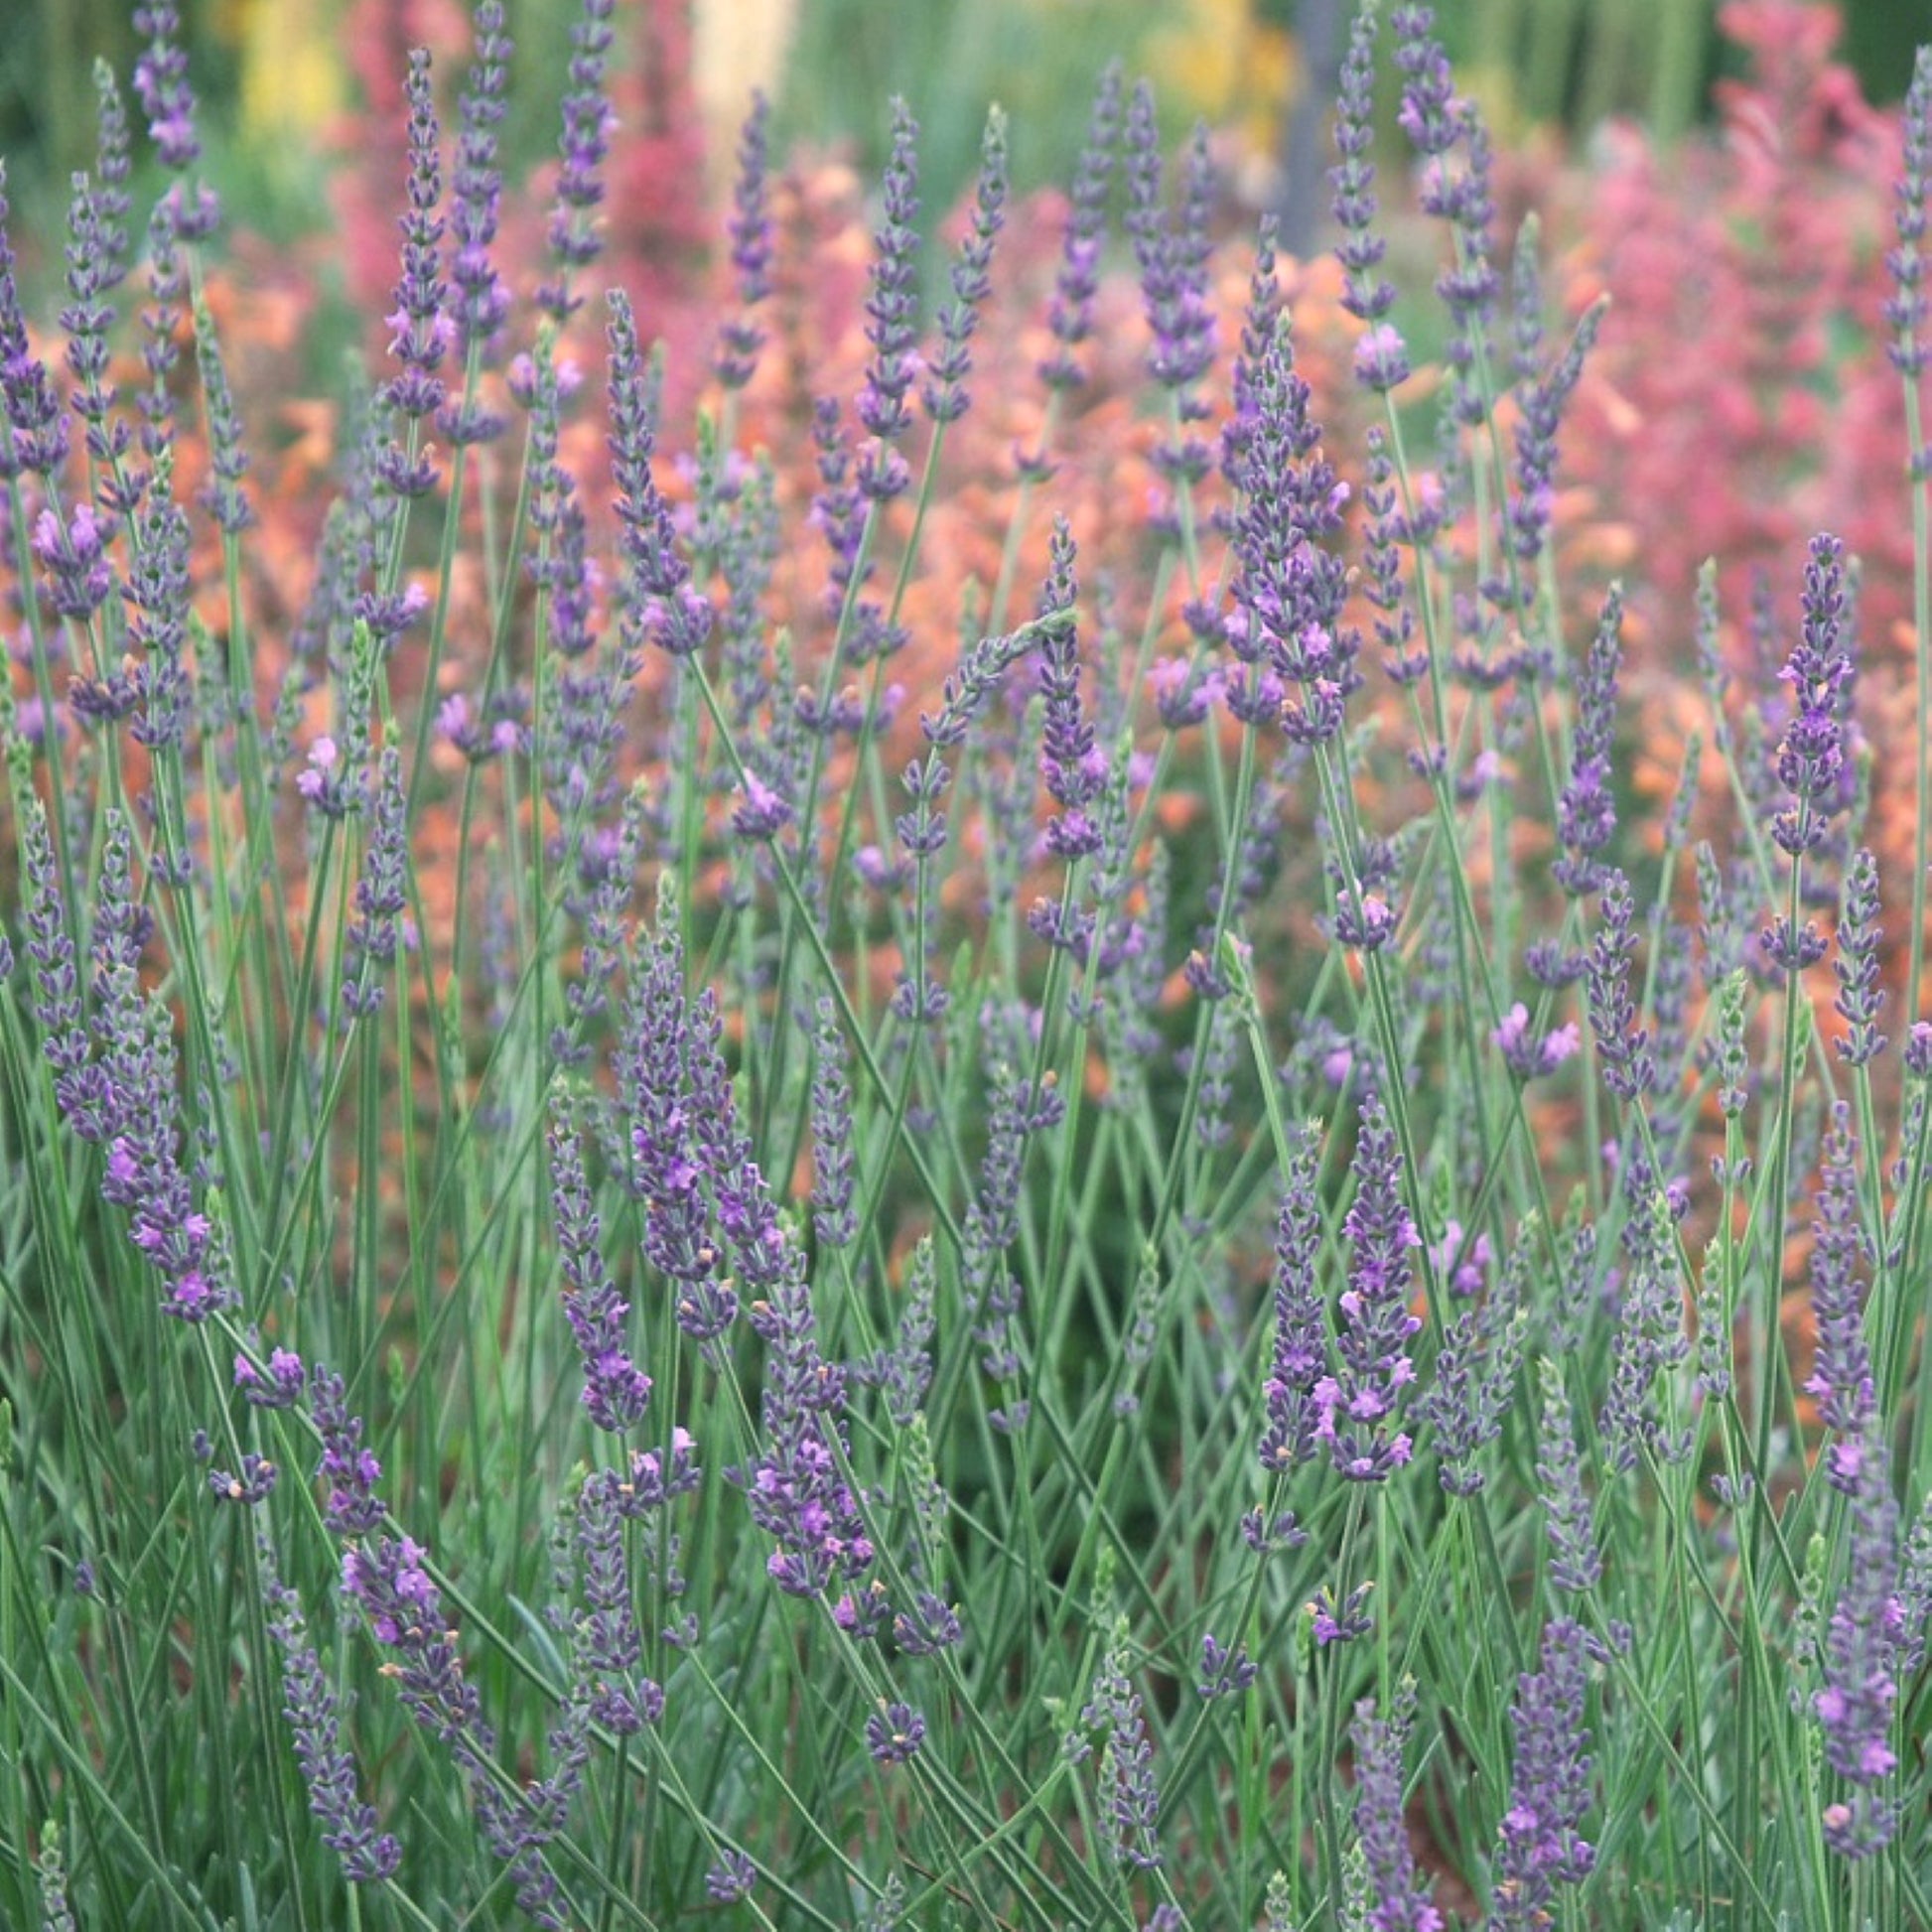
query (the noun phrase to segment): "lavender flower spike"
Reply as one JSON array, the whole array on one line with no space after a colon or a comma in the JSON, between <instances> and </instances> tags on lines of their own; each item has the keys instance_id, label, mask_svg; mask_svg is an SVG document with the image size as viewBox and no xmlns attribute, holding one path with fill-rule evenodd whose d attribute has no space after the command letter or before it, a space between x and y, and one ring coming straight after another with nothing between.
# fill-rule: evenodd
<instances>
[{"instance_id":1,"label":"lavender flower spike","mask_svg":"<svg viewBox=\"0 0 1932 1932\"><path fill-rule=\"evenodd\" d=\"M1117 60L1106 68L1094 97L1086 138L1077 162L1054 295L1049 308L1048 325L1058 346L1038 368L1042 380L1055 390L1078 388L1086 375L1073 351L1091 336L1101 254L1105 233L1108 191L1122 119L1122 69Z\"/></svg>"},{"instance_id":2,"label":"lavender flower spike","mask_svg":"<svg viewBox=\"0 0 1932 1932\"><path fill-rule=\"evenodd\" d=\"M1494 1863L1498 1875L1489 1926L1492 1932L1528 1932L1552 1924L1558 1884L1582 1882L1595 1865L1594 1848L1579 1834L1589 1803L1590 1760L1585 1751L1586 1634L1576 1622L1558 1617L1545 1626L1539 1673L1522 1675L1511 1715L1517 1745L1510 1806L1503 1819Z\"/></svg>"},{"instance_id":3,"label":"lavender flower spike","mask_svg":"<svg viewBox=\"0 0 1932 1932\"><path fill-rule=\"evenodd\" d=\"M1394 1426L1404 1387L1416 1379L1407 1343L1423 1324L1408 1310L1410 1270L1405 1254L1422 1240L1400 1194L1401 1156L1382 1101L1372 1093L1363 1106L1355 1164L1359 1187L1342 1225L1353 1247L1348 1287L1340 1297L1339 1373L1319 1379L1312 1394L1318 1413L1316 1439L1326 1445L1339 1474L1351 1481L1382 1481L1412 1456L1412 1439Z\"/></svg>"},{"instance_id":4,"label":"lavender flower spike","mask_svg":"<svg viewBox=\"0 0 1932 1932\"><path fill-rule=\"evenodd\" d=\"M1391 1722L1376 1718L1373 1700L1363 1699L1355 1707L1352 1728L1356 1770L1356 1830L1367 1868L1369 1888L1368 1924L1377 1932L1441 1932L1443 1917L1419 1882L1403 1813L1402 1760L1407 1726L1400 1714Z\"/></svg>"},{"instance_id":5,"label":"lavender flower spike","mask_svg":"<svg viewBox=\"0 0 1932 1932\"><path fill-rule=\"evenodd\" d=\"M1924 334L1929 309L1925 283L1928 263L1929 192L1932 187L1932 45L1920 46L1902 116L1903 170L1896 190L1898 245L1885 258L1897 292L1885 304L1884 315L1895 336L1887 350L1896 368L1909 381L1916 381L1932 361L1932 348ZM1914 464L1923 467L1924 453L1913 453Z\"/></svg>"},{"instance_id":6,"label":"lavender flower spike","mask_svg":"<svg viewBox=\"0 0 1932 1932\"><path fill-rule=\"evenodd\" d=\"M593 221L606 193L600 172L607 157L613 114L605 92L605 71L614 37L612 22L615 0L582 0L580 20L571 27L570 89L562 102L561 165L546 237L556 269L555 277L537 291L538 307L561 324L582 305L582 298L570 290L571 271L587 267L601 251L602 241Z\"/></svg>"},{"instance_id":7,"label":"lavender flower spike","mask_svg":"<svg viewBox=\"0 0 1932 1932\"><path fill-rule=\"evenodd\" d=\"M742 314L724 325L712 364L721 382L730 390L750 383L765 334L751 313L769 295L773 237L769 206L768 100L761 90L756 90L737 145L738 171L734 188L734 208L729 223L732 262L737 275Z\"/></svg>"},{"instance_id":8,"label":"lavender flower spike","mask_svg":"<svg viewBox=\"0 0 1932 1932\"><path fill-rule=\"evenodd\" d=\"M888 447L910 427L911 416L905 399L915 374L918 302L917 279L917 125L903 100L894 100L893 145L884 180L885 221L876 236L872 287L865 304L865 334L874 351L856 407L861 422L876 440L860 467L860 485L867 495L879 501L900 493L910 480L903 459Z\"/></svg>"}]
</instances>

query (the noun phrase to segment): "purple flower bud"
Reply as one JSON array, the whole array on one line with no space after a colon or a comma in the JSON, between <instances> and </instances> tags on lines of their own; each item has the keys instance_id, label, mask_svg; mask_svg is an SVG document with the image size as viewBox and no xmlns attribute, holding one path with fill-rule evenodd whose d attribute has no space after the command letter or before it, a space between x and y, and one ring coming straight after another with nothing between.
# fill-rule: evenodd
<instances>
[{"instance_id":1,"label":"purple flower bud","mask_svg":"<svg viewBox=\"0 0 1932 1932\"><path fill-rule=\"evenodd\" d=\"M893 1703L867 1719L865 1729L868 1750L876 1762L888 1765L905 1762L919 1751L925 1739L926 1725L923 1715L904 1703Z\"/></svg>"}]
</instances>

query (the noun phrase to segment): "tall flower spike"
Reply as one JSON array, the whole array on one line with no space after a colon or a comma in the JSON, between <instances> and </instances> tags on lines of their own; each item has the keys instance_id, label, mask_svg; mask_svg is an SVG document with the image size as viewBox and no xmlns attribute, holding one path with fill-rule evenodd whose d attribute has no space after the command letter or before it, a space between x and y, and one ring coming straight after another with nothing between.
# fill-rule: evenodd
<instances>
[{"instance_id":1,"label":"tall flower spike","mask_svg":"<svg viewBox=\"0 0 1932 1932\"><path fill-rule=\"evenodd\" d=\"M1065 518L1058 517L1050 541L1050 570L1035 616L1040 651L1040 685L1044 701L1043 773L1046 789L1061 809L1047 827L1046 844L1055 856L1070 862L1098 852L1101 836L1089 810L1107 776L1106 759L1096 745L1093 725L1082 711L1079 692L1081 665L1076 618L1075 546Z\"/></svg>"},{"instance_id":2,"label":"tall flower spike","mask_svg":"<svg viewBox=\"0 0 1932 1932\"><path fill-rule=\"evenodd\" d=\"M1291 1149L1277 1228L1273 1295L1275 1325L1271 1371L1264 1388L1266 1422L1258 1449L1263 1468L1272 1475L1285 1475L1314 1454L1316 1419L1312 1396L1326 1366L1327 1344L1317 1279L1324 1225L1315 1186L1320 1148L1313 1127L1302 1128Z\"/></svg>"},{"instance_id":3,"label":"tall flower spike","mask_svg":"<svg viewBox=\"0 0 1932 1932\"><path fill-rule=\"evenodd\" d=\"M378 1833L375 1809L357 1798L354 1758L342 1742L341 1711L331 1681L309 1636L297 1595L283 1584L265 1527L258 1527L257 1539L266 1627L282 1659L283 1710L314 1816L324 1828L323 1842L342 1859L344 1877L351 1883L375 1883L393 1874L400 1864L400 1846L392 1834Z\"/></svg>"},{"instance_id":4,"label":"tall flower spike","mask_svg":"<svg viewBox=\"0 0 1932 1932\"><path fill-rule=\"evenodd\" d=\"M720 381L728 388L742 388L751 380L765 334L753 314L770 293L773 234L769 206L768 100L761 90L756 90L738 142L733 211L728 224L733 268L737 276L741 313L723 326L713 364Z\"/></svg>"},{"instance_id":5,"label":"tall flower spike","mask_svg":"<svg viewBox=\"0 0 1932 1932\"><path fill-rule=\"evenodd\" d=\"M1334 139L1341 163L1328 174L1333 191L1332 213L1343 235L1335 253L1345 275L1342 306L1371 328L1382 323L1395 304L1397 290L1379 271L1387 251L1387 241L1373 230L1379 204L1374 192L1375 167L1367 157L1373 152L1376 16L1373 5L1362 5L1356 13L1339 80Z\"/></svg>"},{"instance_id":6,"label":"tall flower spike","mask_svg":"<svg viewBox=\"0 0 1932 1932\"><path fill-rule=\"evenodd\" d=\"M829 1247L847 1247L858 1234L858 1221L854 1211L853 1098L845 1064L845 1046L833 1001L821 997L815 1009L815 1057L811 1095L814 1226L819 1241Z\"/></svg>"},{"instance_id":7,"label":"tall flower spike","mask_svg":"<svg viewBox=\"0 0 1932 1932\"><path fill-rule=\"evenodd\" d=\"M572 292L571 276L595 260L604 245L596 227L596 215L606 193L601 171L608 154L613 115L605 90L606 68L614 37L612 22L615 0L582 0L580 17L570 30L572 53L568 69L569 88L562 101L561 164L546 235L556 274L537 293L538 308L561 324L582 305L582 297Z\"/></svg>"},{"instance_id":8,"label":"tall flower spike","mask_svg":"<svg viewBox=\"0 0 1932 1932\"><path fill-rule=\"evenodd\" d=\"M442 195L439 125L431 82L429 53L412 50L404 90L409 106L407 141L409 162L405 211L397 223L401 231L401 275L394 292L395 308L385 320L391 332L390 350L402 368L383 388L383 399L404 418L419 419L433 415L445 403L446 387L438 372L453 333L447 313L441 249L447 225L439 211ZM398 494L422 494L434 483L433 470L419 480L387 478Z\"/></svg>"},{"instance_id":9,"label":"tall flower spike","mask_svg":"<svg viewBox=\"0 0 1932 1932\"><path fill-rule=\"evenodd\" d=\"M1566 892L1576 898L1603 889L1610 876L1600 857L1614 835L1616 819L1610 772L1621 657L1622 592L1613 584L1602 607L1578 691L1570 776L1559 799L1558 837L1566 852L1551 868Z\"/></svg>"},{"instance_id":10,"label":"tall flower spike","mask_svg":"<svg viewBox=\"0 0 1932 1932\"><path fill-rule=\"evenodd\" d=\"M1927 245L1932 213L1927 205L1932 195L1932 45L1920 46L1902 116L1903 149L1901 174L1896 189L1898 244L1885 257L1896 291L1885 305L1884 316L1895 337L1887 350L1894 365L1910 382L1923 375L1932 354L1925 333L1928 315L1927 273L1932 254Z\"/></svg>"},{"instance_id":11,"label":"tall flower spike","mask_svg":"<svg viewBox=\"0 0 1932 1932\"><path fill-rule=\"evenodd\" d=\"M0 478L10 479L32 471L51 476L65 461L69 445L69 426L44 363L33 352L19 296L15 259L7 232L9 209L4 165L0 163L0 412L6 420L0 432Z\"/></svg>"},{"instance_id":12,"label":"tall flower spike","mask_svg":"<svg viewBox=\"0 0 1932 1932\"><path fill-rule=\"evenodd\" d=\"M1372 1093L1363 1104L1354 1166L1358 1178L1357 1192L1342 1225L1352 1248L1347 1288L1340 1297L1339 1372L1319 1379L1313 1393L1319 1416L1315 1435L1328 1449L1338 1473L1350 1481L1384 1481L1412 1456L1412 1440L1396 1427L1403 1389L1416 1379L1407 1344L1423 1323L1409 1311L1409 1252L1422 1241L1401 1196L1401 1158L1394 1129L1380 1098Z\"/></svg>"},{"instance_id":13,"label":"tall flower spike","mask_svg":"<svg viewBox=\"0 0 1932 1932\"><path fill-rule=\"evenodd\" d=\"M1844 1587L1831 1613L1823 1647L1824 1687L1814 1695L1813 1708L1823 1729L1826 1760L1851 1788L1848 1797L1825 1807L1822 1819L1826 1844L1850 1861L1869 1857L1887 1845L1896 1827L1896 1806L1883 1789L1897 1762L1891 1739L1893 1711L1897 1700L1897 1642L1901 1607L1898 1600L1897 1507L1891 1492L1887 1451L1881 1438L1860 1443L1852 1488L1850 1556Z\"/></svg>"},{"instance_id":14,"label":"tall flower spike","mask_svg":"<svg viewBox=\"0 0 1932 1932\"><path fill-rule=\"evenodd\" d=\"M181 23L175 0L147 0L133 14L133 26L148 44L134 65L134 84L163 165L180 177L200 158L202 145L195 124L195 97L187 79L188 58L180 43ZM219 200L206 184L197 185L192 200L179 180L164 199L172 213L173 231L184 242L202 241L212 234L219 218Z\"/></svg>"},{"instance_id":15,"label":"tall flower spike","mask_svg":"<svg viewBox=\"0 0 1932 1932\"><path fill-rule=\"evenodd\" d=\"M1883 1048L1886 1039L1876 1024L1886 996L1880 980L1880 898L1876 864L1869 850L1859 849L1847 874L1838 937L1839 952L1832 968L1841 988L1833 1005L1850 1030L1835 1041L1840 1057L1852 1067L1867 1065Z\"/></svg>"},{"instance_id":16,"label":"tall flower spike","mask_svg":"<svg viewBox=\"0 0 1932 1932\"><path fill-rule=\"evenodd\" d=\"M1105 232L1108 192L1121 126L1123 71L1117 60L1105 69L1094 97L1086 135L1076 166L1048 325L1058 346L1038 367L1042 380L1052 389L1072 389L1084 382L1086 376L1075 352L1091 334Z\"/></svg>"},{"instance_id":17,"label":"tall flower spike","mask_svg":"<svg viewBox=\"0 0 1932 1932\"><path fill-rule=\"evenodd\" d=\"M1825 840L1831 819L1850 801L1845 793L1849 773L1846 735L1854 665L1844 631L1850 608L1841 540L1827 532L1813 538L1805 576L1802 632L1780 677L1791 687L1792 715L1776 760L1777 776L1794 803L1775 814L1770 828L1775 842L1792 857L1816 850Z\"/></svg>"},{"instance_id":18,"label":"tall flower spike","mask_svg":"<svg viewBox=\"0 0 1932 1932\"><path fill-rule=\"evenodd\" d=\"M1842 1100L1835 1105L1821 1169L1822 1178L1816 1204L1811 1262L1811 1288L1816 1338L1815 1364L1804 1388L1819 1401L1821 1418L1840 1437L1827 1453L1826 1472L1831 1485L1850 1496L1858 1492L1861 1462L1875 1415L1876 1401L1870 1352L1864 1336L1863 1299L1858 1271L1863 1251L1849 1106Z\"/></svg>"},{"instance_id":19,"label":"tall flower spike","mask_svg":"<svg viewBox=\"0 0 1932 1932\"><path fill-rule=\"evenodd\" d=\"M902 458L887 447L905 433L912 420L905 400L914 376L918 311L917 266L918 243L917 125L903 99L894 99L891 156L884 177L884 219L876 239L871 288L865 303L865 334L874 351L856 407L860 421L877 441L860 466L860 487L872 498L883 499L901 492L909 479Z\"/></svg>"},{"instance_id":20,"label":"tall flower spike","mask_svg":"<svg viewBox=\"0 0 1932 1932\"><path fill-rule=\"evenodd\" d=\"M1497 1878L1490 1925L1494 1932L1527 1932L1552 1924L1558 1885L1580 1883L1595 1865L1594 1848L1581 1836L1581 1825L1588 1809L1591 1762L1586 1751L1585 1718L1587 1637L1582 1627L1567 1618L1555 1618L1546 1626L1541 1647L1541 1671L1520 1676L1518 1696L1510 1713L1517 1743L1509 1809L1503 1817L1494 1863Z\"/></svg>"},{"instance_id":21,"label":"tall flower spike","mask_svg":"<svg viewBox=\"0 0 1932 1932\"><path fill-rule=\"evenodd\" d=\"M617 505L629 597L621 621L627 642L636 645L646 638L674 657L686 657L703 647L715 617L709 601L691 584L689 568L680 554L674 522L652 475L655 407L629 300L622 290L609 292L610 437L613 477L621 493Z\"/></svg>"},{"instance_id":22,"label":"tall flower spike","mask_svg":"<svg viewBox=\"0 0 1932 1932\"><path fill-rule=\"evenodd\" d=\"M452 288L451 313L463 352L483 346L508 316L509 297L490 257L500 212L501 181L495 130L502 118L510 48L502 0L480 0L475 10L473 59L459 104L459 128L453 172L450 219L453 247L448 271Z\"/></svg>"},{"instance_id":23,"label":"tall flower spike","mask_svg":"<svg viewBox=\"0 0 1932 1932\"><path fill-rule=\"evenodd\" d=\"M937 424L955 421L966 413L970 403L964 384L971 367L970 340L978 325L978 311L990 292L989 272L995 241L1004 222L1008 188L1008 163L1005 113L997 105L990 110L983 135L972 227L961 247L950 277L952 300L939 314L940 342L920 393L928 413Z\"/></svg>"},{"instance_id":24,"label":"tall flower spike","mask_svg":"<svg viewBox=\"0 0 1932 1932\"><path fill-rule=\"evenodd\" d=\"M1127 1673L1130 1639L1126 1617L1120 1616L1094 1681L1089 1699L1080 1714L1082 1724L1108 1733L1101 1762L1102 1779L1108 1790L1110 1822L1108 1849L1116 1861L1142 1870L1156 1869L1164 1862L1156 1831L1161 1806L1152 1766L1152 1749L1139 1693L1133 1689ZM1090 1744L1077 1736L1070 1741L1074 1761L1083 1761L1091 1752Z\"/></svg>"},{"instance_id":25,"label":"tall flower spike","mask_svg":"<svg viewBox=\"0 0 1932 1932\"><path fill-rule=\"evenodd\" d=\"M1445 1921L1418 1877L1403 1810L1403 1751L1407 1728L1400 1712L1389 1722L1377 1718L1373 1699L1364 1699L1356 1704L1351 1728L1356 1774L1355 1826L1368 1875L1369 1923L1377 1932L1440 1932Z\"/></svg>"},{"instance_id":26,"label":"tall flower spike","mask_svg":"<svg viewBox=\"0 0 1932 1932\"><path fill-rule=\"evenodd\" d=\"M625 1348L624 1320L629 1309L610 1275L601 1246L601 1223L585 1172L579 1140L573 1127L560 1108L550 1129L552 1206L557 1232L566 1316L579 1346L585 1371L584 1406L595 1427L621 1436L641 1420L650 1398L652 1382L636 1365Z\"/></svg>"}]
</instances>

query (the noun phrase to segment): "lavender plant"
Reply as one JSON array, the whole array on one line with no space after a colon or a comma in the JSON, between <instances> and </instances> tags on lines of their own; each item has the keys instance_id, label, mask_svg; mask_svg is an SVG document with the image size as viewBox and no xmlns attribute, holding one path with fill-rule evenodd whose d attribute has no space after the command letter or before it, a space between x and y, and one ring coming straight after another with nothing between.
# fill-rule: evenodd
<instances>
[{"instance_id":1,"label":"lavender plant","mask_svg":"<svg viewBox=\"0 0 1932 1932\"><path fill-rule=\"evenodd\" d=\"M1555 512L1567 406L1587 372L1597 311L1549 348L1531 227L1501 323L1489 138L1419 6L1389 20L1421 215L1441 226L1440 331L1396 291L1373 155L1378 20L1362 8L1345 65L1333 180L1360 439L1329 441L1299 355L1295 287L1263 232L1238 333L1215 315L1212 147L1197 136L1167 191L1151 90L1105 72L1038 326L1041 441L1018 454L998 577L952 582L922 546L956 428L983 393L1010 203L998 112L940 314L921 312L917 127L896 107L857 392L814 397L810 506L742 436L786 269L763 103L743 136L710 397L684 449L642 312L600 258L613 7L581 0L543 263L526 279L508 253L495 135L512 68L503 8L479 0L466 73L410 59L395 303L318 530L310 605L280 636L250 597L253 425L214 315L221 235L172 6L154 3L133 84L167 186L137 222L122 95L103 79L98 174L76 179L56 332L30 329L0 218L0 541L12 604L0 716L11 869L0 980L0 1916L15 1924L665 1927L705 1913L765 1927L1897 1927L1932 1923L1925 1636L1932 1570L1932 1350L1923 1331L1932 1018L1921 1014L1927 786L1904 882L1871 831L1855 564L1828 532L1801 559L1803 626L1763 690L1731 681L1714 592L1701 614L1715 787L1692 751L1654 828L1624 779L1641 584L1570 587ZM1162 440L1146 583L1102 582L1052 491L1109 273L1135 276ZM1917 441L1931 54L1907 102L1889 322ZM933 603L956 614L951 671L901 707L892 681ZM1923 695L1931 451L1911 458ZM1431 457L1412 343L1449 342ZM1023 554L1048 559L1033 617L1008 621Z\"/></svg>"}]
</instances>

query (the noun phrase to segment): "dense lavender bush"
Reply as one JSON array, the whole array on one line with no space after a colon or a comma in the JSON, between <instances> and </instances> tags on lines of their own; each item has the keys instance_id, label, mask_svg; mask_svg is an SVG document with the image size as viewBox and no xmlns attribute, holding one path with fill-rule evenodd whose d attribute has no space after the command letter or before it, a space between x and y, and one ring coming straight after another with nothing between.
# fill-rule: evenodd
<instances>
[{"instance_id":1,"label":"dense lavender bush","mask_svg":"<svg viewBox=\"0 0 1932 1932\"><path fill-rule=\"evenodd\" d=\"M1712 575L1698 610L1705 717L1659 813L1629 783L1624 589L1573 636L1551 537L1564 423L1599 315L1549 341L1530 231L1517 236L1508 314L1487 135L1418 6L1357 19L1337 117L1334 208L1366 436L1329 448L1267 233L1237 330L1221 326L1205 140L1168 178L1148 88L1103 75L1040 328L1041 440L1018 453L999 577L942 584L949 671L919 691L921 537L979 391L1035 375L979 366L1009 217L1004 120L992 114L962 241L936 278L921 264L917 127L896 108L855 391L819 397L802 490L739 434L775 334L773 187L761 105L742 141L712 401L688 450L669 449L649 317L597 277L613 0L582 0L543 261L512 258L495 141L512 55L498 0L477 0L473 60L454 85L414 61L388 358L351 409L303 611L261 619L248 563L267 521L209 287L221 231L170 0L149 0L133 91L170 186L136 220L122 94L102 76L99 167L75 182L58 336L30 330L0 226L0 537L16 599L1 713L15 871L0 958L0 1913L17 1924L759 1926L1891 1927L1932 1923L1924 1664L1932 1573L1925 918L1929 488L1922 409L1932 54L1908 99L1887 319L1910 440L1920 707L1904 735L1862 707L1857 562L1830 533L1788 561L1802 622L1752 632L1762 685L1739 689ZM1133 584L1090 572L1052 477L1113 273L1139 276L1161 489ZM1387 282L1370 102L1392 69L1447 330ZM1866 818L1875 757L1918 772L1909 883ZM1447 341L1431 418L1407 335ZM1046 540L1029 617L1019 560Z\"/></svg>"}]
</instances>

